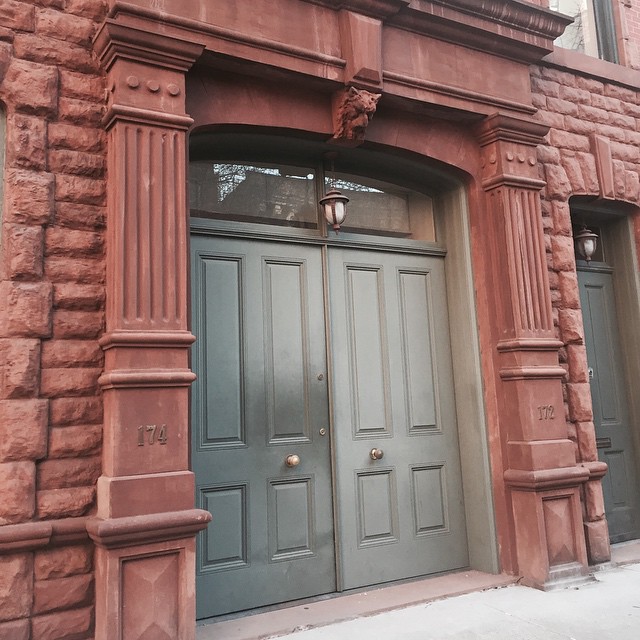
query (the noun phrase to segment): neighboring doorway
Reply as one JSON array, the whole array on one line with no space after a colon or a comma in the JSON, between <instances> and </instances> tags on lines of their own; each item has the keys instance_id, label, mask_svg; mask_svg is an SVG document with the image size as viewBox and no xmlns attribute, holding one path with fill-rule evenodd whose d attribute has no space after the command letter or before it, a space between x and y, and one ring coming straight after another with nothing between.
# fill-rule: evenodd
<instances>
[{"instance_id":1,"label":"neighboring doorway","mask_svg":"<svg viewBox=\"0 0 640 640\"><path fill-rule=\"evenodd\" d=\"M608 471L602 480L605 508L611 542L619 542L640 537L640 490L636 468L634 446L631 430L630 410L621 349L619 323L614 290L613 269L604 263L599 263L591 267L584 266L578 267L578 278L584 325L598 457L608 464Z\"/></svg>"},{"instance_id":2,"label":"neighboring doorway","mask_svg":"<svg viewBox=\"0 0 640 640\"><path fill-rule=\"evenodd\" d=\"M421 238L435 235L430 198L405 188L348 175L339 186L352 197L351 225L339 236L327 237L317 217L317 196L326 187L319 171L286 165L205 163L192 169L204 187L192 197L192 214L200 218L191 235L192 327L197 339L191 364L197 375L192 402L192 458L198 506L212 511L213 521L199 539L197 562L197 618L204 618L334 592L465 567L469 563L457 428L443 248Z\"/></svg>"}]
</instances>

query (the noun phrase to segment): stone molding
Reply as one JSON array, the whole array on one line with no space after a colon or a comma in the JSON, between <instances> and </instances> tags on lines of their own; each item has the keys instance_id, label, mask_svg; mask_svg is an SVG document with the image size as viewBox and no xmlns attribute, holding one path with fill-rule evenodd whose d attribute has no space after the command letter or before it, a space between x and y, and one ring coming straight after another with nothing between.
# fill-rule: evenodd
<instances>
[{"instance_id":1,"label":"stone molding","mask_svg":"<svg viewBox=\"0 0 640 640\"><path fill-rule=\"evenodd\" d=\"M76 518L68 518L44 521L37 521L12 525L7 525L0 527L0 555L40 549L50 546L56 546L69 545L86 541L88 537L86 526L89 517L80 517Z\"/></svg>"}]
</instances>

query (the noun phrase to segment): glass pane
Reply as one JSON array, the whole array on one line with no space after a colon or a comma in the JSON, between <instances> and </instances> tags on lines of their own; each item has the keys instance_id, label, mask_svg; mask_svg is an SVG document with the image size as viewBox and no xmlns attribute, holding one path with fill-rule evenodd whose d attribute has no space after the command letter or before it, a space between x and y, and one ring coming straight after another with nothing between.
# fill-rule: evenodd
<instances>
[{"instance_id":1,"label":"glass pane","mask_svg":"<svg viewBox=\"0 0 640 640\"><path fill-rule=\"evenodd\" d=\"M349 198L346 219L342 227L345 231L368 233L410 238L423 241L435 241L435 234L433 214L433 203L430 197L412 190L376 180L339 173L334 179L333 174L325 179L325 190L334 187Z\"/></svg>"},{"instance_id":2,"label":"glass pane","mask_svg":"<svg viewBox=\"0 0 640 640\"><path fill-rule=\"evenodd\" d=\"M197 217L244 221L312 228L317 227L317 208L314 171L307 168L273 164L263 164L217 163L209 161L195 161L190 163L189 174L191 215Z\"/></svg>"},{"instance_id":3,"label":"glass pane","mask_svg":"<svg viewBox=\"0 0 640 640\"><path fill-rule=\"evenodd\" d=\"M598 45L596 35L595 17L592 0L550 0L549 7L574 19L573 23L567 26L563 34L554 41L557 46L582 52L595 57L599 57Z\"/></svg>"}]
</instances>

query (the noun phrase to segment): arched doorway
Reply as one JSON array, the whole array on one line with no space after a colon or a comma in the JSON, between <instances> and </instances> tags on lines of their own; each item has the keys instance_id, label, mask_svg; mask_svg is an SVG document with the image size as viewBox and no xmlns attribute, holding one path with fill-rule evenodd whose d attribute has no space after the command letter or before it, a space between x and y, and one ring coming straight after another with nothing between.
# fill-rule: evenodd
<instances>
[{"instance_id":1,"label":"arched doorway","mask_svg":"<svg viewBox=\"0 0 640 640\"><path fill-rule=\"evenodd\" d=\"M469 558L445 269L444 210L454 184L402 160L391 169L374 153L347 151L340 153L331 172L326 170L324 144L267 137L207 136L193 138L191 170L192 254L192 326L197 339L192 365L199 379L193 386L193 429L192 466L196 474L198 505L214 513L214 522L199 540L197 617L208 617L290 600L465 567ZM320 220L317 200L330 183L351 198L349 218L338 237Z\"/></svg>"}]
</instances>

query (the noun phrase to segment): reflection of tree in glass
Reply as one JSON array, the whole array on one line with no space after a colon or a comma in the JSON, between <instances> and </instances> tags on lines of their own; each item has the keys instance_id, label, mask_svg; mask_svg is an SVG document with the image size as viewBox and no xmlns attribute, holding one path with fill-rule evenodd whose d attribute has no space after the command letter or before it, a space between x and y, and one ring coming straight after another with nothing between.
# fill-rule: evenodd
<instances>
[{"instance_id":1,"label":"reflection of tree in glass","mask_svg":"<svg viewBox=\"0 0 640 640\"><path fill-rule=\"evenodd\" d=\"M555 41L558 46L579 51L585 51L585 29L584 18L587 8L585 0L550 0L549 5L550 9L554 10L573 18L574 22L568 26L563 34Z\"/></svg>"},{"instance_id":2,"label":"reflection of tree in glass","mask_svg":"<svg viewBox=\"0 0 640 640\"><path fill-rule=\"evenodd\" d=\"M271 175L279 175L280 173L277 169L273 168L231 164L214 164L213 167L217 182L218 202L222 202L231 193L235 190L238 185L245 181L247 170L258 173L263 173Z\"/></svg>"}]
</instances>

